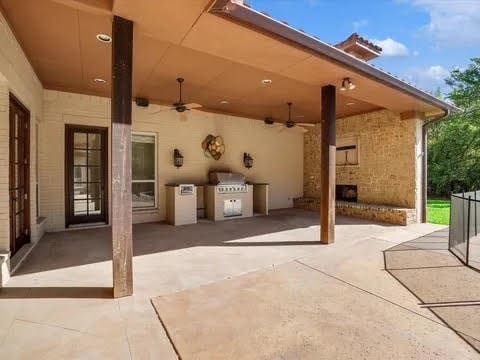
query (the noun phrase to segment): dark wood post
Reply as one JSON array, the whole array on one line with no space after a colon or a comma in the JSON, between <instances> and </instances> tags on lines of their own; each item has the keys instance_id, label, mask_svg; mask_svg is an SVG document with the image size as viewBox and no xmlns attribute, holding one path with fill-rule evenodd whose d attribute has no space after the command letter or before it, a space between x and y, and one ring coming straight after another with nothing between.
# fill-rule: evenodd
<instances>
[{"instance_id":1,"label":"dark wood post","mask_svg":"<svg viewBox=\"0 0 480 360\"><path fill-rule=\"evenodd\" d=\"M321 180L321 204L320 208L321 226L320 230L321 236L321 243L328 244L333 243L335 238L335 212L336 162L336 132L335 128L336 106L336 87L332 85L322 86L321 95L321 172L320 176Z\"/></svg>"},{"instance_id":2,"label":"dark wood post","mask_svg":"<svg viewBox=\"0 0 480 360\"><path fill-rule=\"evenodd\" d=\"M131 134L132 112L132 62L133 40L133 22L114 15L112 30L112 76L111 93L112 169L112 234L113 256L113 294L115 298L132 295L133 291L132 256L132 204L131 181Z\"/></svg>"}]
</instances>

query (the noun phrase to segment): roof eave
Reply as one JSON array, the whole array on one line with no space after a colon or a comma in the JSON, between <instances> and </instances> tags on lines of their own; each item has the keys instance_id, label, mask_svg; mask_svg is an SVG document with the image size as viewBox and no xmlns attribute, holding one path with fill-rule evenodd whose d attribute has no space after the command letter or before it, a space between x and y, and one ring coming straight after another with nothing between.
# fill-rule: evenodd
<instances>
[{"instance_id":1,"label":"roof eave","mask_svg":"<svg viewBox=\"0 0 480 360\"><path fill-rule=\"evenodd\" d=\"M460 111L457 107L444 101L397 78L357 58L318 39L242 4L234 0L216 0L210 8L209 12L220 15L251 26L263 31L280 37L310 50L321 56L325 57L332 61L340 64L360 73L365 76L412 96L416 97L442 110L452 112Z\"/></svg>"}]
</instances>

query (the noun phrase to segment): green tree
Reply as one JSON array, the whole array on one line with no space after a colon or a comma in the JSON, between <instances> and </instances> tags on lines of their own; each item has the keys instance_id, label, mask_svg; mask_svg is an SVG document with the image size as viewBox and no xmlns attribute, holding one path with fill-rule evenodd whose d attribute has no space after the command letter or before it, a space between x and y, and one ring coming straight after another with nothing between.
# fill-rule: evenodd
<instances>
[{"instance_id":1,"label":"green tree","mask_svg":"<svg viewBox=\"0 0 480 360\"><path fill-rule=\"evenodd\" d=\"M451 191L467 191L480 189L480 58L473 58L471 64L464 70L457 69L452 71L446 82L452 89L447 98L462 110L452 115L431 127L428 136L428 186L430 195L443 196L448 196Z\"/></svg>"}]
</instances>

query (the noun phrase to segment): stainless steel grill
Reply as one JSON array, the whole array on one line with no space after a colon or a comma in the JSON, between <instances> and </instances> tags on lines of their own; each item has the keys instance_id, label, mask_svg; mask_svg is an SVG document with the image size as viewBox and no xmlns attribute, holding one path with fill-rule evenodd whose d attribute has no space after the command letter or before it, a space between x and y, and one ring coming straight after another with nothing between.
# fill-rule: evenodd
<instances>
[{"instance_id":1,"label":"stainless steel grill","mask_svg":"<svg viewBox=\"0 0 480 360\"><path fill-rule=\"evenodd\" d=\"M224 194L235 193L243 193L248 192L248 188L246 184L245 176L241 174L237 173L225 172L209 172L209 181L211 185L216 185L216 192Z\"/></svg>"}]
</instances>

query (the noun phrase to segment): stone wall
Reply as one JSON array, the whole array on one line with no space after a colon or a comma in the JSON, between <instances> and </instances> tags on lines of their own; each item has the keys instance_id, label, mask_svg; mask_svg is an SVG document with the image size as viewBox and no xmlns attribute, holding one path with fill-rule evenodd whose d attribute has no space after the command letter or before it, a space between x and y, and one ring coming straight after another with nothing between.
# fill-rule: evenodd
<instances>
[{"instance_id":1,"label":"stone wall","mask_svg":"<svg viewBox=\"0 0 480 360\"><path fill-rule=\"evenodd\" d=\"M336 123L337 140L343 137L358 137L359 165L337 166L336 170L337 184L352 184L358 186L358 202L366 204L386 205L404 208L416 208L416 202L416 141L417 123L414 119L406 120L401 120L399 114L386 110L379 111L338 119ZM320 126L317 126L305 134L304 145L304 197L320 198Z\"/></svg>"},{"instance_id":2,"label":"stone wall","mask_svg":"<svg viewBox=\"0 0 480 360\"><path fill-rule=\"evenodd\" d=\"M340 201L336 201L336 215L343 216L355 217L373 221L393 224L398 225L408 225L416 222L416 209L404 208L382 205L366 204ZM295 208L297 208L312 211L320 211L320 198L299 198L294 201Z\"/></svg>"}]
</instances>

